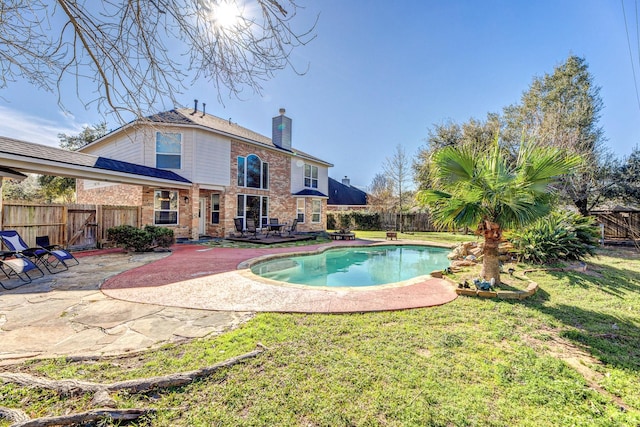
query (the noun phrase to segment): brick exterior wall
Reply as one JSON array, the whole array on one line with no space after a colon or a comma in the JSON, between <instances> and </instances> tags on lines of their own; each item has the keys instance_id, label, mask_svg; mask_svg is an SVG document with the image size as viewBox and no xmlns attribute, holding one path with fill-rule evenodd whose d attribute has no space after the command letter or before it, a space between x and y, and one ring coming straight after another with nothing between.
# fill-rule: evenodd
<instances>
[{"instance_id":1,"label":"brick exterior wall","mask_svg":"<svg viewBox=\"0 0 640 427\"><path fill-rule=\"evenodd\" d=\"M225 236L236 231L233 220L237 215L237 198L239 194L259 196L267 196L269 200L269 218L278 218L279 222L286 222L290 224L296 217L296 198L291 195L291 161L289 156L234 140L231 145L231 168L229 172L231 177L231 184L226 190L222 197L221 216L221 228ZM269 186L268 190L242 187L237 186L237 179L238 157L246 157L251 154L257 155L264 162L269 163ZM311 202L307 199L306 208L305 223L298 226L297 231L322 231L326 229L326 199L322 199L322 223L311 223Z\"/></svg>"},{"instance_id":2,"label":"brick exterior wall","mask_svg":"<svg viewBox=\"0 0 640 427\"><path fill-rule=\"evenodd\" d=\"M123 206L142 206L142 187L136 185L118 184L95 188L85 188L85 180L76 179L76 191L77 203L82 204L112 205Z\"/></svg>"},{"instance_id":3,"label":"brick exterior wall","mask_svg":"<svg viewBox=\"0 0 640 427\"><path fill-rule=\"evenodd\" d=\"M202 214L206 216L204 234L214 237L225 237L235 232L234 219L237 215L237 198L239 194L258 196L267 196L269 200L269 217L290 224L296 217L296 197L291 195L291 159L289 155L234 140L231 145L231 165L230 169L231 185L222 191L199 189L198 184L194 184L190 190L179 190L178 199L178 226L162 225L173 229L176 237L198 239L199 229L199 198L206 197L205 210ZM95 188L85 188L83 180L78 180L77 193L78 203L112 205L142 206L142 225L154 224L154 196L155 188L121 184ZM269 189L261 189L241 187L237 185L238 156L245 157L255 153L263 162L269 163ZM326 226L327 199L321 199L321 222L312 224L312 200L317 198L305 197L305 221L297 226L297 231L324 231ZM211 224L211 195L215 193L220 194L220 217L219 224ZM162 188L163 190L176 191L170 188Z\"/></svg>"}]
</instances>

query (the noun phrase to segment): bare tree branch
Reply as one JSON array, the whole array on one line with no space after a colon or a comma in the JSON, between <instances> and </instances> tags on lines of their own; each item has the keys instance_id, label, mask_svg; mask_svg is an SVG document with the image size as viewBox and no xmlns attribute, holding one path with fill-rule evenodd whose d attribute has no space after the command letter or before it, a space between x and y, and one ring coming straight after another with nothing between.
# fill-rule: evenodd
<instances>
[{"instance_id":1,"label":"bare tree branch","mask_svg":"<svg viewBox=\"0 0 640 427\"><path fill-rule=\"evenodd\" d=\"M289 67L301 75L291 60L293 50L313 40L317 17L308 30L298 31L293 26L299 8L295 0L255 0L239 8L237 0L155 0L151 1L111 0L88 2L73 0L4 0L0 5L0 90L19 80L25 80L43 89L57 94L62 106L62 95L73 82L78 97L87 106L96 103L100 112L132 113L141 118L160 104L178 105L177 97L197 79L204 79L214 84L220 100L225 89L229 96L239 96L246 87L259 94L264 81L272 77L276 71ZM222 19L222 7L236 7L236 18L226 23ZM84 90L88 83L93 90Z\"/></svg>"}]
</instances>

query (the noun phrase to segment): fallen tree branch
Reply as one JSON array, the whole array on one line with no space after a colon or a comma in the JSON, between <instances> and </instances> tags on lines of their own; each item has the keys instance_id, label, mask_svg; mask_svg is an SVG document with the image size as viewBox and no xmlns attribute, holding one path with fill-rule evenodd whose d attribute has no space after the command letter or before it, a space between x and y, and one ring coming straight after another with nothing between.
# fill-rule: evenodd
<instances>
[{"instance_id":1,"label":"fallen tree branch","mask_svg":"<svg viewBox=\"0 0 640 427\"><path fill-rule=\"evenodd\" d=\"M0 373L0 379L5 383L12 383L25 386L51 390L63 395L73 395L85 393L96 393L102 391L112 392L117 391L126 391L132 393L138 393L160 388L165 388L186 385L199 378L208 376L220 369L231 366L249 358L255 357L265 351L266 347L260 345L259 349L229 359L211 366L192 371L177 373L161 376L122 381L106 384L74 380L51 380L22 373Z\"/></svg>"},{"instance_id":2,"label":"fallen tree branch","mask_svg":"<svg viewBox=\"0 0 640 427\"><path fill-rule=\"evenodd\" d=\"M0 419L5 419L11 422L16 423L26 421L30 419L28 415L24 412L20 410L4 407L0 407Z\"/></svg>"},{"instance_id":3,"label":"fallen tree branch","mask_svg":"<svg viewBox=\"0 0 640 427\"><path fill-rule=\"evenodd\" d=\"M108 419L119 421L129 421L134 420L155 411L151 409L135 409L123 409L119 410L107 409L97 409L79 413L60 416L35 418L13 424L11 427L35 427L64 426L75 425L83 423L94 422L107 418Z\"/></svg>"},{"instance_id":4,"label":"fallen tree branch","mask_svg":"<svg viewBox=\"0 0 640 427\"><path fill-rule=\"evenodd\" d=\"M268 348L258 342L258 349L197 370L154 377L136 379L106 384L74 380L51 380L22 373L0 373L0 380L4 383L12 383L24 386L52 390L63 395L75 395L85 393L95 393L92 403L97 406L105 406L109 407L85 412L60 416L32 419L22 410L0 407L0 419L5 419L13 422L12 427L40 427L77 424L91 422L106 418L123 421L134 420L155 410L149 409L112 409L116 402L109 397L109 392L124 391L131 393L138 393L156 389L180 386L188 384L197 379L209 376L220 369L232 366L247 359L256 357Z\"/></svg>"}]
</instances>

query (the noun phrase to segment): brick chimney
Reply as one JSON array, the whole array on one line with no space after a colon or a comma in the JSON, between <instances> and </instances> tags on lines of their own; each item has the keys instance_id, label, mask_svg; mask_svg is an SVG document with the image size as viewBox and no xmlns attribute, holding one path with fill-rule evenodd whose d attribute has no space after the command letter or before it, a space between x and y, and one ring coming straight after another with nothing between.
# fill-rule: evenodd
<instances>
[{"instance_id":1,"label":"brick chimney","mask_svg":"<svg viewBox=\"0 0 640 427\"><path fill-rule=\"evenodd\" d=\"M288 117L285 116L285 108L280 108L279 112L280 114L272 119L272 141L276 146L287 150L291 150L292 128L292 120Z\"/></svg>"}]
</instances>

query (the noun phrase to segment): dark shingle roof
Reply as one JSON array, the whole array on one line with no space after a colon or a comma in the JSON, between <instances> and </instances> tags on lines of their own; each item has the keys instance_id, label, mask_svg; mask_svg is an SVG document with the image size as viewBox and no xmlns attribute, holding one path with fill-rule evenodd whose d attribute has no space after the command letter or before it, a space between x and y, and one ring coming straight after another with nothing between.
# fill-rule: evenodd
<instances>
[{"instance_id":1,"label":"dark shingle roof","mask_svg":"<svg viewBox=\"0 0 640 427\"><path fill-rule=\"evenodd\" d=\"M328 196L324 194L317 190L311 189L305 189L303 190L293 194L295 196L313 196L322 197L326 197Z\"/></svg>"},{"instance_id":2,"label":"dark shingle roof","mask_svg":"<svg viewBox=\"0 0 640 427\"><path fill-rule=\"evenodd\" d=\"M195 124L195 121L191 120L188 116L174 109L168 111L157 113L147 117L147 119L153 122L165 123L180 124Z\"/></svg>"},{"instance_id":3,"label":"dark shingle roof","mask_svg":"<svg viewBox=\"0 0 640 427\"><path fill-rule=\"evenodd\" d=\"M171 171L135 164L117 160L102 157L98 157L94 167L96 168L145 176L164 179L181 182L190 183L190 181L183 177Z\"/></svg>"},{"instance_id":4,"label":"dark shingle roof","mask_svg":"<svg viewBox=\"0 0 640 427\"><path fill-rule=\"evenodd\" d=\"M327 203L330 205L367 205L367 196L365 192L355 187L349 185L345 185L329 177L329 198Z\"/></svg>"}]
</instances>

